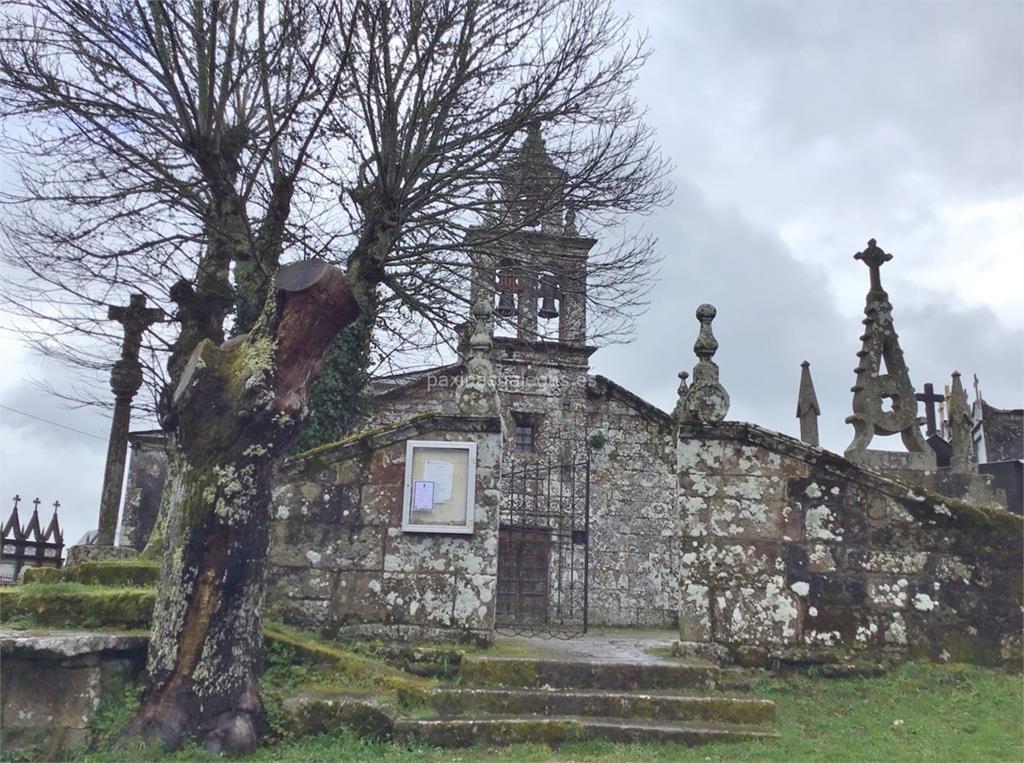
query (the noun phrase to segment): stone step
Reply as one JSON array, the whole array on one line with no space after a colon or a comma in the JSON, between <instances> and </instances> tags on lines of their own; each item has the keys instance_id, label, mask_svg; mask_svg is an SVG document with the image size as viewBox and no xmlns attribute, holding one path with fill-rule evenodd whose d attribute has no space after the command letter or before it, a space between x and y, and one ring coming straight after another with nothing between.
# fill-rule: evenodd
<instances>
[{"instance_id":1,"label":"stone step","mask_svg":"<svg viewBox=\"0 0 1024 763\"><path fill-rule=\"evenodd\" d=\"M473 718L418 719L402 718L395 721L394 740L404 743L420 743L445 748L466 747L479 744L490 745L508 745L522 743L544 743L554 746L568 742L602 739L615 742L669 742L690 745L724 741L769 740L779 736L773 730L759 726L719 723L650 721L615 718L588 718L573 716L526 717L522 716L492 716Z\"/></svg>"},{"instance_id":2,"label":"stone step","mask_svg":"<svg viewBox=\"0 0 1024 763\"><path fill-rule=\"evenodd\" d=\"M524 688L602 689L612 691L674 689L695 687L716 688L719 669L710 664L675 662L650 663L526 658L477 655L466 655L461 664L460 683L465 686Z\"/></svg>"},{"instance_id":3,"label":"stone step","mask_svg":"<svg viewBox=\"0 0 1024 763\"><path fill-rule=\"evenodd\" d=\"M58 628L137 630L149 628L155 599L155 589L146 587L116 587L75 583L45 584L38 583L0 588L0 623L15 623Z\"/></svg>"},{"instance_id":4,"label":"stone step","mask_svg":"<svg viewBox=\"0 0 1024 763\"><path fill-rule=\"evenodd\" d=\"M79 583L87 585L123 587L155 587L161 569L157 562L137 559L89 561L73 566L66 566L62 568L38 567L29 567L24 570L24 583Z\"/></svg>"},{"instance_id":5,"label":"stone step","mask_svg":"<svg viewBox=\"0 0 1024 763\"><path fill-rule=\"evenodd\" d=\"M769 723L775 719L775 704L769 700L740 697L713 697L644 692L634 693L591 690L565 690L482 688L440 688L431 691L430 702L438 714L446 717L485 714L508 715L529 714L551 716L579 716L678 721L691 720L746 724Z\"/></svg>"}]
</instances>

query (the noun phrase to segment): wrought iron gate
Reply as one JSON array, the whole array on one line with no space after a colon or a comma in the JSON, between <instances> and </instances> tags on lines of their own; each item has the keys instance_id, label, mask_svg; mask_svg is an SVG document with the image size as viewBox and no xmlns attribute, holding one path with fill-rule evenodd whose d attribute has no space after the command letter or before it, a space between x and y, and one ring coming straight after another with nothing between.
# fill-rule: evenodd
<instances>
[{"instance_id":1,"label":"wrought iron gate","mask_svg":"<svg viewBox=\"0 0 1024 763\"><path fill-rule=\"evenodd\" d=\"M589 537L590 459L558 463L549 459L514 466L503 476L499 530L496 615L496 629L504 633L570 638L586 632L589 576Z\"/></svg>"}]
</instances>

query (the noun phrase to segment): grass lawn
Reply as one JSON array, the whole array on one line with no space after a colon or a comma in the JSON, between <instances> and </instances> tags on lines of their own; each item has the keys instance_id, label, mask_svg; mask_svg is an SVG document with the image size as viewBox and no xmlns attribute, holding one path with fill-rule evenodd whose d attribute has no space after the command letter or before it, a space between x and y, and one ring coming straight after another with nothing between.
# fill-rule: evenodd
<instances>
[{"instance_id":1,"label":"grass lawn","mask_svg":"<svg viewBox=\"0 0 1024 763\"><path fill-rule=\"evenodd\" d=\"M1022 761L1024 753L1024 677L963 665L938 665L910 663L881 678L836 680L805 676L768 680L755 687L751 693L776 700L780 739L771 743L726 743L690 748L673 745L620 745L592 742L564 746L554 751L542 746L522 745L504 749L441 750L364 742L344 734L285 740L261 749L247 761L379 761L383 763L507 761L830 761L954 761L958 763L989 761ZM83 761L144 761L147 756L123 750L93 753L77 758ZM192 749L161 760L212 760L211 755Z\"/></svg>"}]
</instances>

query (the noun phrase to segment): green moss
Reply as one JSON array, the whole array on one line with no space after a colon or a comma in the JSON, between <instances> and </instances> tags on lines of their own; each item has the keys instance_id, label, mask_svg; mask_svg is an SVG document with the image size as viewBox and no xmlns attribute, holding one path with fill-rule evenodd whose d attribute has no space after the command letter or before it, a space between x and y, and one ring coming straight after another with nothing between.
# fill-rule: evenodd
<instances>
[{"instance_id":1,"label":"green moss","mask_svg":"<svg viewBox=\"0 0 1024 763\"><path fill-rule=\"evenodd\" d=\"M141 629L149 626L155 601L155 591L149 588L88 585L77 583L40 584L36 583L0 590L0 622L28 621L35 625L52 627Z\"/></svg>"},{"instance_id":2,"label":"green moss","mask_svg":"<svg viewBox=\"0 0 1024 763\"><path fill-rule=\"evenodd\" d=\"M51 583L70 582L88 585L123 587L144 586L155 586L159 575L159 565L153 561L136 559L128 560L86 562L73 567L57 568L30 568L25 571L25 583Z\"/></svg>"},{"instance_id":3,"label":"green moss","mask_svg":"<svg viewBox=\"0 0 1024 763\"><path fill-rule=\"evenodd\" d=\"M466 685L532 687L537 685L537 677L535 663L527 659L487 659L468 655L462 660L460 681Z\"/></svg>"},{"instance_id":4,"label":"green moss","mask_svg":"<svg viewBox=\"0 0 1024 763\"><path fill-rule=\"evenodd\" d=\"M431 683L424 679L406 674L381 660L352 652L337 645L322 641L313 636L295 631L278 624L268 624L264 629L265 648L268 656L268 671L272 671L271 678L280 682L284 680L290 681L290 688L300 688L305 691L333 692L358 690L371 690L379 693L384 699L403 707L425 703ZM290 670L281 666L291 664Z\"/></svg>"},{"instance_id":5,"label":"green moss","mask_svg":"<svg viewBox=\"0 0 1024 763\"><path fill-rule=\"evenodd\" d=\"M956 521L970 528L985 529L1007 538L1019 539L1024 533L1024 517L1010 512L1001 506L977 503L949 497L915 485L913 489L915 494L923 496L926 503L933 507L942 506L951 512ZM923 504L918 501L905 501L905 505L915 514L920 515ZM929 518L933 518L931 513L933 509L929 508Z\"/></svg>"},{"instance_id":6,"label":"green moss","mask_svg":"<svg viewBox=\"0 0 1024 763\"><path fill-rule=\"evenodd\" d=\"M338 440L320 445L290 456L286 461L291 462L307 459L316 455L325 453L329 451L354 442L407 426L416 422L439 415L439 412L428 412L411 417L400 422L373 428L369 428L358 431Z\"/></svg>"}]
</instances>

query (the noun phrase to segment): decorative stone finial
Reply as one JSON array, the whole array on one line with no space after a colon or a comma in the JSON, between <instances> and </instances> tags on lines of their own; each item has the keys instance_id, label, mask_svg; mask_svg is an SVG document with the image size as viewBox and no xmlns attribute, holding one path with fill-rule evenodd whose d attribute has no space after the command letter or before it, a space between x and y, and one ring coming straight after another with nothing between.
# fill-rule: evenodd
<instances>
[{"instance_id":1,"label":"decorative stone finial","mask_svg":"<svg viewBox=\"0 0 1024 763\"><path fill-rule=\"evenodd\" d=\"M689 376L688 372L684 370L679 372L678 377L680 380L677 390L677 401L672 414L674 419L678 424L684 417L685 405L685 401L688 391L688 387L687 380Z\"/></svg>"},{"instance_id":2,"label":"decorative stone finial","mask_svg":"<svg viewBox=\"0 0 1024 763\"><path fill-rule=\"evenodd\" d=\"M466 415L485 416L497 416L499 412L499 401L493 377L493 367L490 360L490 354L493 344L492 304L488 298L481 296L472 307L473 324L464 363L464 372L456 392L456 401L460 412Z\"/></svg>"},{"instance_id":3,"label":"decorative stone finial","mask_svg":"<svg viewBox=\"0 0 1024 763\"><path fill-rule=\"evenodd\" d=\"M729 407L729 396L719 381L719 369L712 359L718 348L718 343L713 334L711 324L717 313L716 307L709 304L701 304L695 314L701 326L693 349L699 359L693 370L693 383L685 393L685 399L677 406L679 423L690 422L715 423L724 419Z\"/></svg>"},{"instance_id":4,"label":"decorative stone finial","mask_svg":"<svg viewBox=\"0 0 1024 763\"><path fill-rule=\"evenodd\" d=\"M566 211L563 231L563 235L569 237L574 237L578 235L578 230L576 224L576 211L573 206L569 206Z\"/></svg>"},{"instance_id":5,"label":"decorative stone finial","mask_svg":"<svg viewBox=\"0 0 1024 763\"><path fill-rule=\"evenodd\" d=\"M853 415L845 420L855 428L854 438L844 453L852 461L873 465L874 460L865 453L874 436L899 434L908 454L907 463L911 468L936 469L935 455L924 439L917 422L917 402L892 318L892 305L881 286L879 270L882 264L892 259L892 255L885 252L871 238L865 251L855 254L853 258L863 260L870 267L870 288L866 298L864 326L855 383L853 387ZM881 372L884 363L886 373Z\"/></svg>"},{"instance_id":6,"label":"decorative stone finial","mask_svg":"<svg viewBox=\"0 0 1024 763\"><path fill-rule=\"evenodd\" d=\"M952 375L952 385L950 393L949 406L950 444L952 451L950 462L951 469L955 472L966 473L974 473L978 472L973 443L971 414L965 391L961 382L961 374L955 370Z\"/></svg>"},{"instance_id":7,"label":"decorative stone finial","mask_svg":"<svg viewBox=\"0 0 1024 763\"><path fill-rule=\"evenodd\" d=\"M820 413L820 408L809 369L811 364L806 360L801 363L801 375L799 387L796 415L800 423L800 439L809 444L819 447L818 417Z\"/></svg>"}]
</instances>

